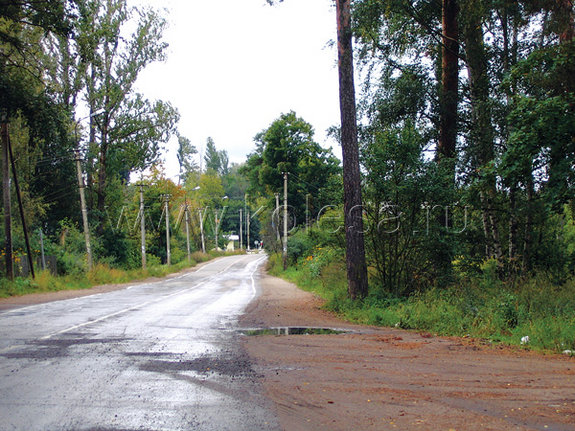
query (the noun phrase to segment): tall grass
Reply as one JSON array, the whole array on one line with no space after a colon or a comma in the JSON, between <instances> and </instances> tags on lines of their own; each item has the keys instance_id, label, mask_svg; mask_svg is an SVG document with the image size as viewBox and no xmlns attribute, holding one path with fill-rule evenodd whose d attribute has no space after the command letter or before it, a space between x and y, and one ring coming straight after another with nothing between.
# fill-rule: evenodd
<instances>
[{"instance_id":1,"label":"tall grass","mask_svg":"<svg viewBox=\"0 0 575 431\"><path fill-rule=\"evenodd\" d=\"M114 268L106 264L98 263L87 273L74 273L62 276L57 276L47 271L38 272L35 279L27 278L16 278L13 282L6 279L0 279L0 298L37 293L43 293L64 290L70 290L87 289L99 285L124 283L141 280L151 277L163 277L171 273L178 272L184 269L193 267L200 263L222 256L242 253L238 252L231 253L210 251L209 253L194 252L191 256L191 262L185 260L171 266L155 264L149 266L145 269L139 269L127 270Z\"/></svg>"},{"instance_id":2,"label":"tall grass","mask_svg":"<svg viewBox=\"0 0 575 431\"><path fill-rule=\"evenodd\" d=\"M396 297L385 293L372 284L370 288L370 295L362 301L352 301L347 298L345 269L341 261L333 260L326 262L319 271L302 262L290 267L284 273L279 257L271 256L270 261L270 273L286 278L306 290L313 292L326 300L326 308L353 322L365 324L426 331L440 335L466 336L488 340L492 342L555 351L575 350L575 279L570 280L562 285L555 285L551 279L544 276L537 276L511 285L507 285L495 279L488 266L483 274L447 288L432 288L404 297ZM525 336L529 336L529 342L521 344Z\"/></svg>"}]
</instances>

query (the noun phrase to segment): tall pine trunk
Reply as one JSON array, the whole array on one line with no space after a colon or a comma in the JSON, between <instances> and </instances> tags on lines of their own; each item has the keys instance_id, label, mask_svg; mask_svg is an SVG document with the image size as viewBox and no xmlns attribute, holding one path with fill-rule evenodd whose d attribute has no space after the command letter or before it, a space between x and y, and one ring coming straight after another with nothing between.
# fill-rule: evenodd
<instances>
[{"instance_id":1,"label":"tall pine trunk","mask_svg":"<svg viewBox=\"0 0 575 431\"><path fill-rule=\"evenodd\" d=\"M362 211L361 178L360 174L356 116L353 63L351 16L350 0L336 0L338 52L339 90L341 117L341 138L343 165L344 197L344 221L346 232L346 261L348 284L348 292L351 299L364 298L368 292L368 284L365 254L364 235Z\"/></svg>"},{"instance_id":2,"label":"tall pine trunk","mask_svg":"<svg viewBox=\"0 0 575 431\"><path fill-rule=\"evenodd\" d=\"M501 259L503 254L500 240L498 220L495 204L497 194L494 167L495 152L494 147L494 130L490 105L488 60L484 40L482 25L481 6L479 0L469 0L464 2L463 16L465 16L465 24L463 28L463 38L465 42L466 65L468 71L472 112L471 140L473 147L472 151L474 155L475 167L480 176L479 181L479 190L486 243L487 257Z\"/></svg>"},{"instance_id":3,"label":"tall pine trunk","mask_svg":"<svg viewBox=\"0 0 575 431\"><path fill-rule=\"evenodd\" d=\"M561 43L570 42L575 36L575 16L573 10L573 0L557 0L559 9L558 14L561 20L562 20L561 31L559 35Z\"/></svg>"},{"instance_id":4,"label":"tall pine trunk","mask_svg":"<svg viewBox=\"0 0 575 431\"><path fill-rule=\"evenodd\" d=\"M525 272L530 271L531 267L531 259L533 239L533 224L534 200L535 194L533 178L531 172L527 178L526 184L527 198L526 207L527 205L527 211L525 227L522 260L522 270Z\"/></svg>"},{"instance_id":5,"label":"tall pine trunk","mask_svg":"<svg viewBox=\"0 0 575 431\"><path fill-rule=\"evenodd\" d=\"M442 61L440 99L440 120L438 148L438 152L437 156L439 160L445 158L452 159L455 157L457 134L458 85L459 81L459 66L458 68L459 53L458 4L457 0L443 0L442 11Z\"/></svg>"}]
</instances>

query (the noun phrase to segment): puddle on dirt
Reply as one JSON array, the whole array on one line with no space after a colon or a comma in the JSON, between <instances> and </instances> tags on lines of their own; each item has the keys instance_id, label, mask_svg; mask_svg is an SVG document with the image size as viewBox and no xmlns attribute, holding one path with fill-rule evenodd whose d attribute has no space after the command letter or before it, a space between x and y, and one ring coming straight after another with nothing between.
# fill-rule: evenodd
<instances>
[{"instance_id":1,"label":"puddle on dirt","mask_svg":"<svg viewBox=\"0 0 575 431\"><path fill-rule=\"evenodd\" d=\"M303 327L276 327L274 328L245 329L240 331L243 334L248 336L271 335L316 335L337 334L348 333L352 331L342 329L332 328Z\"/></svg>"}]
</instances>

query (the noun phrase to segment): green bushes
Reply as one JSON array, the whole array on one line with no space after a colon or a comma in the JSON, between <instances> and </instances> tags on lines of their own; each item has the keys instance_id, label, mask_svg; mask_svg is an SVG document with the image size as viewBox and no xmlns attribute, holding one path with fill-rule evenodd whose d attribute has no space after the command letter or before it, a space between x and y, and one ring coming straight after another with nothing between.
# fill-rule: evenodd
<instances>
[{"instance_id":1,"label":"green bushes","mask_svg":"<svg viewBox=\"0 0 575 431\"><path fill-rule=\"evenodd\" d=\"M302 246L298 250L296 263L283 272L281 254L270 255L269 268L271 273L286 278L306 290L312 291L326 300L325 308L338 314L347 319L358 323L432 332L439 335L466 336L520 346L523 337L529 337L529 341L523 346L557 351L575 350L575 279L570 279L562 284L554 284L554 276L542 276L506 283L499 279L497 261L489 260L473 267L465 265L465 275L459 274L459 282L446 287L434 287L414 292L408 296L395 296L384 289L378 289L372 278L370 295L361 301L351 301L347 296L346 279L344 259L341 249L331 246ZM298 238L297 244L306 245L305 239Z\"/></svg>"}]
</instances>

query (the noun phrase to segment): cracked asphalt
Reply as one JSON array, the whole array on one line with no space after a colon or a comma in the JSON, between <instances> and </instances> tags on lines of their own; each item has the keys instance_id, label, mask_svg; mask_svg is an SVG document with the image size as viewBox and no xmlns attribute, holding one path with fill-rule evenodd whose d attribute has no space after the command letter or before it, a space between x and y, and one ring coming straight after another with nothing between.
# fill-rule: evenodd
<instances>
[{"instance_id":1,"label":"cracked asphalt","mask_svg":"<svg viewBox=\"0 0 575 431\"><path fill-rule=\"evenodd\" d=\"M264 397L252 364L240 347L237 319L259 290L258 269L266 259L261 255L244 255L222 258L206 264L196 271L157 282L141 284L107 293L0 311L0 430L47 430L51 431L118 430L274 430L279 428L272 405Z\"/></svg>"}]
</instances>

